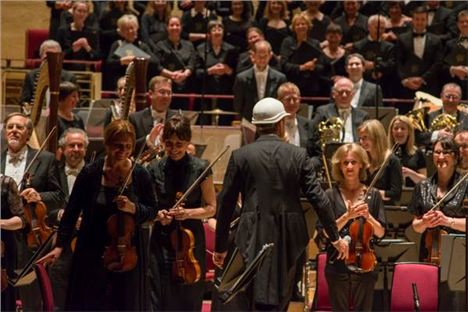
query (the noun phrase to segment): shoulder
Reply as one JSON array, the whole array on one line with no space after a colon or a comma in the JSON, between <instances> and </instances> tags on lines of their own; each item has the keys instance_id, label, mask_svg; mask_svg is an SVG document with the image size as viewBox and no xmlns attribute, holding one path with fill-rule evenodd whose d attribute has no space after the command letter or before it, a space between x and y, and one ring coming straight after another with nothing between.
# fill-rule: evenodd
<instances>
[{"instance_id":1,"label":"shoulder","mask_svg":"<svg viewBox=\"0 0 468 312\"><path fill-rule=\"evenodd\" d=\"M243 80L248 79L246 78L251 78L253 75L254 77L253 68L248 68L250 69L247 69L239 73L236 78Z\"/></svg>"},{"instance_id":2,"label":"shoulder","mask_svg":"<svg viewBox=\"0 0 468 312\"><path fill-rule=\"evenodd\" d=\"M281 72L271 67L269 67L269 73L272 77L285 78L286 78L285 74L284 74Z\"/></svg>"}]
</instances>

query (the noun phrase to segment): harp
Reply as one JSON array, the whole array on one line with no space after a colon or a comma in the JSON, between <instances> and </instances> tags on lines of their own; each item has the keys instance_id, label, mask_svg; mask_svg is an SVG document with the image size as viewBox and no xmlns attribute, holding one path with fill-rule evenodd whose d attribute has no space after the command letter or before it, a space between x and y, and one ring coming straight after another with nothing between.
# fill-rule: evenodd
<instances>
[{"instance_id":1,"label":"harp","mask_svg":"<svg viewBox=\"0 0 468 312\"><path fill-rule=\"evenodd\" d=\"M125 78L125 82L124 97L122 109L121 119L127 120L131 109L132 103L132 99L135 98L135 108L137 111L146 108L146 77L148 64L148 60L141 58L135 58L128 66L126 71Z\"/></svg>"},{"instance_id":2,"label":"harp","mask_svg":"<svg viewBox=\"0 0 468 312\"><path fill-rule=\"evenodd\" d=\"M30 117L33 127L33 131L29 142L31 146L36 149L39 149L46 136L57 123L57 113L58 107L59 89L61 73L63 57L62 53L48 52L47 55L47 59L42 62L36 80ZM41 122L41 116L46 96L47 89L50 89L49 115L45 123ZM57 141L57 136L55 133L49 143L48 151L55 153Z\"/></svg>"}]
</instances>

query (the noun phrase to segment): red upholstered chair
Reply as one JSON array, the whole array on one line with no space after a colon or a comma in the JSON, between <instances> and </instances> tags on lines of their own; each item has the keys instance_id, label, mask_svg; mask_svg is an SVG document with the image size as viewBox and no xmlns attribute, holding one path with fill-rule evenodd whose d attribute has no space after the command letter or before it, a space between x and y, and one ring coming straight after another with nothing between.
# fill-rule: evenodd
<instances>
[{"instance_id":1,"label":"red upholstered chair","mask_svg":"<svg viewBox=\"0 0 468 312\"><path fill-rule=\"evenodd\" d=\"M205 280L208 281L214 281L215 272L215 268L216 268L212 260L212 256L215 248L215 234L214 230L209 227L208 223L204 223L205 240L206 246L206 271Z\"/></svg>"},{"instance_id":2,"label":"red upholstered chair","mask_svg":"<svg viewBox=\"0 0 468 312\"><path fill-rule=\"evenodd\" d=\"M39 52L40 46L44 41L48 39L49 33L48 29L26 29L25 50L25 68L35 68L39 66L41 62Z\"/></svg>"},{"instance_id":3,"label":"red upholstered chair","mask_svg":"<svg viewBox=\"0 0 468 312\"><path fill-rule=\"evenodd\" d=\"M391 298L390 311L414 311L414 305L412 283L416 283L420 304L420 311L438 311L438 296L439 274L439 267L435 265L427 263L397 263L394 268L391 293Z\"/></svg>"},{"instance_id":4,"label":"red upholstered chair","mask_svg":"<svg viewBox=\"0 0 468 312\"><path fill-rule=\"evenodd\" d=\"M43 305L43 311L48 312L52 312L54 309L54 299L53 295L52 286L47 272L43 264L37 263L34 267L35 272L38 280L41 292Z\"/></svg>"},{"instance_id":5,"label":"red upholstered chair","mask_svg":"<svg viewBox=\"0 0 468 312\"><path fill-rule=\"evenodd\" d=\"M325 275L325 268L327 261L327 252L322 252L317 255L316 262L316 283L314 299L312 304L311 311L332 311L332 307L329 298L329 291L327 281Z\"/></svg>"}]
</instances>

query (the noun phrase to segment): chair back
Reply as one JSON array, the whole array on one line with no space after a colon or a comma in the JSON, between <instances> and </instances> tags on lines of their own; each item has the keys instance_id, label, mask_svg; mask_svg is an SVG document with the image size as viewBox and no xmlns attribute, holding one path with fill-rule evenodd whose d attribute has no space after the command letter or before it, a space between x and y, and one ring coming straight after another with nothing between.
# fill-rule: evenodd
<instances>
[{"instance_id":1,"label":"chair back","mask_svg":"<svg viewBox=\"0 0 468 312\"><path fill-rule=\"evenodd\" d=\"M329 298L329 293L328 284L325 275L325 269L327 262L327 252L322 252L317 255L316 262L316 283L314 300L312 306L311 310L316 311L332 311L332 307Z\"/></svg>"},{"instance_id":2,"label":"chair back","mask_svg":"<svg viewBox=\"0 0 468 312\"><path fill-rule=\"evenodd\" d=\"M416 284L420 305L420 311L438 311L438 296L439 274L439 267L433 264L425 263L396 263L394 269L392 284L390 311L414 311L415 306L414 301L414 297L412 283Z\"/></svg>"},{"instance_id":3,"label":"chair back","mask_svg":"<svg viewBox=\"0 0 468 312\"><path fill-rule=\"evenodd\" d=\"M215 249L215 232L209 227L208 223L204 223L205 240L206 248L206 273L205 280L214 280L214 272L216 267L213 262L212 257L213 254Z\"/></svg>"},{"instance_id":4,"label":"chair back","mask_svg":"<svg viewBox=\"0 0 468 312\"><path fill-rule=\"evenodd\" d=\"M26 29L25 48L25 68L35 68L39 66L41 62L40 56L39 51L40 53L40 47L43 42L48 39L49 35L48 29Z\"/></svg>"},{"instance_id":5,"label":"chair back","mask_svg":"<svg viewBox=\"0 0 468 312\"><path fill-rule=\"evenodd\" d=\"M38 279L39 284L42 298L43 306L43 312L50 312L54 311L54 300L51 282L48 274L43 264L37 263L34 267L35 272Z\"/></svg>"}]
</instances>

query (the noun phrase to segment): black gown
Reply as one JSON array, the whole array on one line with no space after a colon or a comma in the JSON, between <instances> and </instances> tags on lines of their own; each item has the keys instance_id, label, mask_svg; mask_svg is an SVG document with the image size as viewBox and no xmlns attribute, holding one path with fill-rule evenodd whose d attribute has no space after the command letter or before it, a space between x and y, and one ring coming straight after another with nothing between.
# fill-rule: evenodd
<instances>
[{"instance_id":1,"label":"black gown","mask_svg":"<svg viewBox=\"0 0 468 312\"><path fill-rule=\"evenodd\" d=\"M132 182L125 193L136 206L135 222L136 226L135 234L132 241L137 251L138 260L136 268L128 272L118 273L108 271L104 266L102 260L104 248L108 243L107 222L109 217L118 211L113 201L117 193L117 189L104 186L100 183L103 173L104 159L101 159L84 168L77 177L74 187L60 225L57 238L57 246L63 248L69 244L78 218L82 212L82 220L74 253L65 310L81 311L88 310L123 310L132 311L149 309L148 294L148 282L146 274L148 268L147 249L145 242L145 233L141 226L145 222L154 219L156 214L156 202L149 174L143 167L137 165L132 175Z\"/></svg>"},{"instance_id":2,"label":"black gown","mask_svg":"<svg viewBox=\"0 0 468 312\"><path fill-rule=\"evenodd\" d=\"M409 155L405 147L401 146L395 153L396 156L399 157L400 161L402 167L406 167L413 170L417 172L417 171L421 169L426 168L426 162L424 153L419 147L413 155ZM415 184L408 176L405 180L405 186L410 187L414 187Z\"/></svg>"},{"instance_id":3,"label":"black gown","mask_svg":"<svg viewBox=\"0 0 468 312\"><path fill-rule=\"evenodd\" d=\"M197 283L185 285L178 282L172 277L172 267L175 257L175 253L171 243L170 236L176 226L176 221L164 226L157 222L153 229L150 245L151 261L150 273L153 277L152 290L153 310L201 311L204 291L204 279L206 270L205 255L205 235L202 220L189 219L179 222L182 226L192 231L195 239L195 244L193 252L195 258L200 263L201 277ZM159 209L170 209L175 203L176 192L185 192L198 177L207 166L207 162L186 154L181 160L177 161L172 160L166 156L159 161L152 162L149 169L157 193ZM186 209L202 207L202 191L198 185L185 202Z\"/></svg>"},{"instance_id":4,"label":"black gown","mask_svg":"<svg viewBox=\"0 0 468 312\"><path fill-rule=\"evenodd\" d=\"M385 201L385 204L390 205L394 205L400 200L402 189L402 180L403 182L401 166L399 159L396 156L392 154L387 164L382 173L375 183L374 187L381 190L385 190L385 196L389 198L389 200ZM366 184L369 185L376 175L378 170L375 170L372 174L368 174Z\"/></svg>"}]
</instances>

